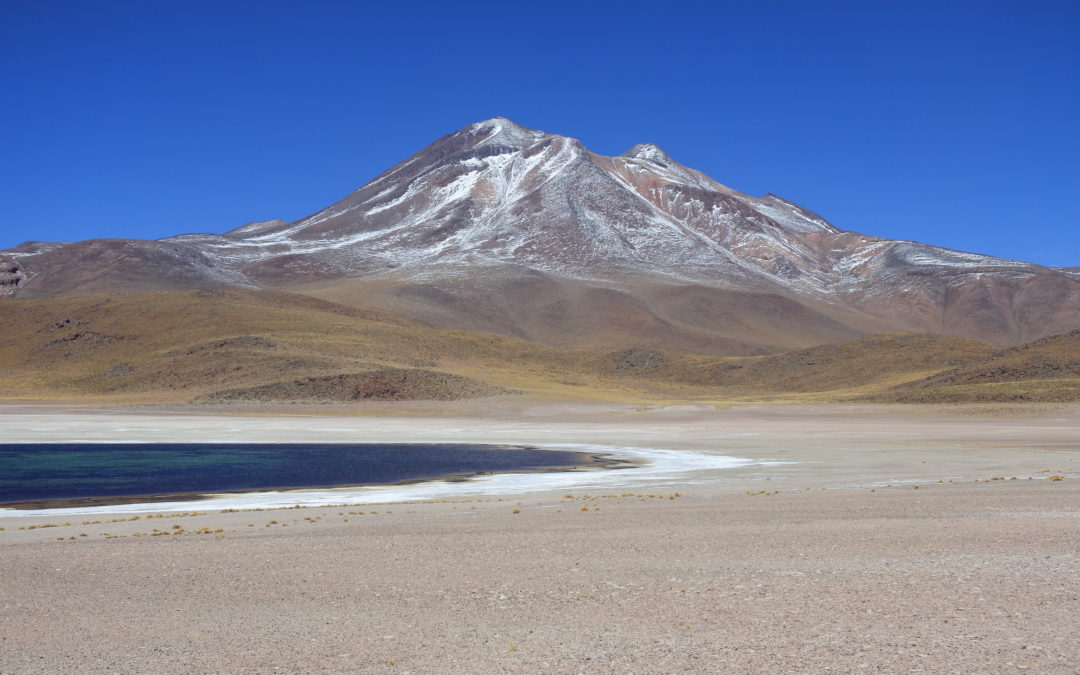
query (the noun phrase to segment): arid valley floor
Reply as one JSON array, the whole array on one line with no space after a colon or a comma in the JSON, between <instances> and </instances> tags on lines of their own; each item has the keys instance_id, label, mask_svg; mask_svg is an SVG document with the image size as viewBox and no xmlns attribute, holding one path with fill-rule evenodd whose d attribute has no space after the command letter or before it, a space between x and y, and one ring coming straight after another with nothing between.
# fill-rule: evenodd
<instances>
[{"instance_id":1,"label":"arid valley floor","mask_svg":"<svg viewBox=\"0 0 1080 675\"><path fill-rule=\"evenodd\" d=\"M355 442L392 441L582 444L649 453L654 449L754 460L732 468L684 467L634 478L641 469L625 469L573 487L517 483L513 492L494 489L484 479L442 488L438 498L409 500L407 487L388 492L394 503L251 511L190 508L190 512L0 514L0 673L67 672L839 672L1076 673L1080 658L1080 412L1076 405L955 407L840 405L660 406L507 404L445 411L439 416L333 416L313 406L262 414L207 408L112 409L6 405L0 408L0 436L25 442L209 440Z\"/></svg>"}]
</instances>

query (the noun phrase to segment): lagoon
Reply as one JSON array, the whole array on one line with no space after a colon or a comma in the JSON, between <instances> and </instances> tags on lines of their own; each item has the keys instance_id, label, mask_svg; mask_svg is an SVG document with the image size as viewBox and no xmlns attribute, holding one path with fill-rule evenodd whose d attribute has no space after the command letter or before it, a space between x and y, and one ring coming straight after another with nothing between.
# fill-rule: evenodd
<instances>
[{"instance_id":1,"label":"lagoon","mask_svg":"<svg viewBox=\"0 0 1080 675\"><path fill-rule=\"evenodd\" d=\"M0 444L0 506L11 508L41 508L153 502L198 499L207 494L307 488L382 485L437 479L463 479L478 474L567 470L595 465L598 459L586 453L548 450L513 445L373 443L359 444L319 443L142 443L40 444Z\"/></svg>"}]
</instances>

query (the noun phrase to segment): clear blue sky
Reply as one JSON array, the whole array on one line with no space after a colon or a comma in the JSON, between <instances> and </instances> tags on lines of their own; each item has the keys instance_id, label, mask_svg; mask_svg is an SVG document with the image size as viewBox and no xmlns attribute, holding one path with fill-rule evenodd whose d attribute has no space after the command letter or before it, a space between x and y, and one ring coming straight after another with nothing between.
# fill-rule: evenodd
<instances>
[{"instance_id":1,"label":"clear blue sky","mask_svg":"<svg viewBox=\"0 0 1080 675\"><path fill-rule=\"evenodd\" d=\"M746 193L773 192L811 208L845 229L1056 265L1080 265L1080 2L1011 1L691 2L396 3L161 0L156 2L7 0L0 2L0 119L3 171L0 182L0 249L30 240L165 236L191 231L222 231L256 219L296 219L333 202L440 136L481 119L503 114L523 125L579 138L596 153L618 154L638 142L656 142L678 160Z\"/></svg>"}]
</instances>

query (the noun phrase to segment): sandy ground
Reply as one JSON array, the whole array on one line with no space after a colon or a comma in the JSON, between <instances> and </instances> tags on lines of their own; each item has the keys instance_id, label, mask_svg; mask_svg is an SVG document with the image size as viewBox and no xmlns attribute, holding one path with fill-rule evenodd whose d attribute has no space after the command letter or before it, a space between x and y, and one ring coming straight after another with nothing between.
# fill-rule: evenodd
<instances>
[{"instance_id":1,"label":"sandy ground","mask_svg":"<svg viewBox=\"0 0 1080 675\"><path fill-rule=\"evenodd\" d=\"M550 408L465 418L222 417L0 406L0 438L23 441L106 440L454 441L612 446L740 457L755 461L733 468L697 468L634 483L631 470L595 489L553 490L539 487L512 494L465 485L436 502L231 512L184 513L0 515L0 673L49 672L987 672L1080 673L1080 409L1040 409L1037 416L956 417L923 410L859 407L758 406L716 411L700 409Z\"/></svg>"}]
</instances>

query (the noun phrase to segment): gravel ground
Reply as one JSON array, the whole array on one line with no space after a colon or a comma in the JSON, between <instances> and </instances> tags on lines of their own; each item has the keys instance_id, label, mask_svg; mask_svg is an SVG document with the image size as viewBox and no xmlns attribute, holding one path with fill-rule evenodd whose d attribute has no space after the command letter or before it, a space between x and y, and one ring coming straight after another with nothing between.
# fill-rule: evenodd
<instances>
[{"instance_id":1,"label":"gravel ground","mask_svg":"<svg viewBox=\"0 0 1080 675\"><path fill-rule=\"evenodd\" d=\"M468 420L468 431L524 441L590 435L590 439L731 452L730 439L761 430L742 446L744 456L793 458L801 464L733 472L733 477L690 476L682 484L578 494L530 493L423 503L184 515L109 522L109 516L0 517L0 673L403 672L1020 672L1073 673L1080 671L1080 422L1077 414L1029 420L907 417L878 412L860 415L803 409L566 419ZM124 435L134 416L99 414L100 424L66 412L0 411L0 429L43 440L65 434L65 423ZM299 420L297 429L361 428L370 436L404 433L387 420ZM219 422L182 416L154 419L172 437L186 428L196 437ZM413 432L451 438L464 421L410 421ZM245 420L228 419L229 429L243 437Z\"/></svg>"}]
</instances>

